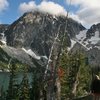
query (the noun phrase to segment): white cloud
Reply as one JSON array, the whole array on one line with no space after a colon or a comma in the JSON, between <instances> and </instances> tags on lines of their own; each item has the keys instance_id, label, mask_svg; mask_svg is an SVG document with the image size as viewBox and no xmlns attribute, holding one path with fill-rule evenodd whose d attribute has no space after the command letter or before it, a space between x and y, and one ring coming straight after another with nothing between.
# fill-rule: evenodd
<instances>
[{"instance_id":1,"label":"white cloud","mask_svg":"<svg viewBox=\"0 0 100 100\"><path fill-rule=\"evenodd\" d=\"M86 26L91 26L93 24L99 23L100 21L100 0L72 0L71 5L76 7L79 6L79 9L75 12L76 13L72 15L76 16L77 16L77 17L82 23L83 24ZM66 0L67 4L69 4L69 0Z\"/></svg>"},{"instance_id":2,"label":"white cloud","mask_svg":"<svg viewBox=\"0 0 100 100\"><path fill-rule=\"evenodd\" d=\"M32 11L36 10L37 6L34 1L31 1L27 3L25 2L20 4L19 9L21 13L26 13L24 12Z\"/></svg>"},{"instance_id":3,"label":"white cloud","mask_svg":"<svg viewBox=\"0 0 100 100\"><path fill-rule=\"evenodd\" d=\"M50 2L43 1L39 6L38 4L38 8L40 11L47 12L53 15L66 15L66 11L63 7L56 3L49 1Z\"/></svg>"},{"instance_id":4,"label":"white cloud","mask_svg":"<svg viewBox=\"0 0 100 100\"><path fill-rule=\"evenodd\" d=\"M36 5L34 1L29 1L31 2L25 3L25 2L20 4L19 9L21 13L23 13L29 11L33 11L33 12L37 10L42 12L47 13L54 15L66 15L66 11L63 7L58 4L51 1L47 1L46 0L42 1L39 5Z\"/></svg>"},{"instance_id":5,"label":"white cloud","mask_svg":"<svg viewBox=\"0 0 100 100\"><path fill-rule=\"evenodd\" d=\"M79 5L83 8L86 7L91 8L96 7L100 7L99 5L100 1L99 3L100 0L91 0L93 1L89 0L72 0L71 4L73 5L77 5L75 6Z\"/></svg>"},{"instance_id":6,"label":"white cloud","mask_svg":"<svg viewBox=\"0 0 100 100\"><path fill-rule=\"evenodd\" d=\"M0 13L7 9L7 8L9 5L8 1L6 0L0 0Z\"/></svg>"},{"instance_id":7,"label":"white cloud","mask_svg":"<svg viewBox=\"0 0 100 100\"><path fill-rule=\"evenodd\" d=\"M83 23L82 19L81 21L80 19L77 15L73 13L69 13L69 17L75 20L80 23Z\"/></svg>"},{"instance_id":8,"label":"white cloud","mask_svg":"<svg viewBox=\"0 0 100 100\"><path fill-rule=\"evenodd\" d=\"M78 7L79 9L73 13L70 11L70 17L71 17L79 22L80 22L84 25L89 27L90 26L93 24L95 24L99 22L100 22L100 5L99 7L100 0L71 0L71 4L72 6L70 7L75 6L73 7ZM23 13L29 11L33 11L33 12L37 10L40 11L47 13L49 13L53 15L66 15L66 10L60 5L51 1L45 0L43 0L38 6L34 1L30 1L27 3L25 2L20 4L19 9L20 12ZM70 0L66 0L66 1L68 5Z\"/></svg>"}]
</instances>

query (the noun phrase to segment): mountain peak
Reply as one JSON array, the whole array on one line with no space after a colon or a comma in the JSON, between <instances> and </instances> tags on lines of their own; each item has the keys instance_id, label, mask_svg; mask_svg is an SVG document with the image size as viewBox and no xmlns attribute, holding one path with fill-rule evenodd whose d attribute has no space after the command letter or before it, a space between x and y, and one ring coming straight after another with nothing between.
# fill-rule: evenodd
<instances>
[{"instance_id":1,"label":"mountain peak","mask_svg":"<svg viewBox=\"0 0 100 100\"><path fill-rule=\"evenodd\" d=\"M66 33L67 39L67 46L70 46L71 44L70 38L76 37L74 36L80 32L80 31L85 29L82 25L71 19L63 16L54 16L47 13L35 12L29 12L27 13L26 13L17 20L12 24L11 24L9 28L5 33L7 37L7 44L14 47L19 48L23 48L21 47L28 48L29 48L36 52L40 55L46 55L48 56L54 39L57 33L58 32L60 32L60 37L65 33ZM60 25L60 29L58 30L58 28Z\"/></svg>"}]
</instances>

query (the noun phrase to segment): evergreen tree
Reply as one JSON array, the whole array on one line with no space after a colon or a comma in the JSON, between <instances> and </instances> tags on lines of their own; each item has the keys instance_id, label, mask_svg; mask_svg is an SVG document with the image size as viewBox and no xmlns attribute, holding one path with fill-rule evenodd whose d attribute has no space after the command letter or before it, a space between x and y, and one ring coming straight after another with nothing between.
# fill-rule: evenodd
<instances>
[{"instance_id":1,"label":"evergreen tree","mask_svg":"<svg viewBox=\"0 0 100 100\"><path fill-rule=\"evenodd\" d=\"M40 74L41 74L41 76L43 75L41 73L38 72L40 72L39 69L35 69L33 72L33 78L32 82L31 95L31 100L40 100L40 93L42 86L42 81L40 81L44 78L40 79Z\"/></svg>"},{"instance_id":2,"label":"evergreen tree","mask_svg":"<svg viewBox=\"0 0 100 100\"><path fill-rule=\"evenodd\" d=\"M20 100L30 100L30 93L29 92L30 88L28 79L27 74L27 68L26 66L23 78L21 85L20 92Z\"/></svg>"},{"instance_id":3,"label":"evergreen tree","mask_svg":"<svg viewBox=\"0 0 100 100\"><path fill-rule=\"evenodd\" d=\"M86 60L84 55L79 52L77 52L74 54L69 54L65 52L64 52L61 57L60 66L63 70L64 71L64 75L62 76L60 80L61 80L61 98L64 99L73 99L74 97L81 96L85 95L86 92L88 92L90 87L89 87L91 75L90 74L90 70L88 66L88 65L85 64Z\"/></svg>"},{"instance_id":4,"label":"evergreen tree","mask_svg":"<svg viewBox=\"0 0 100 100\"><path fill-rule=\"evenodd\" d=\"M31 100L39 100L40 94L40 85L41 83L38 77L39 77L37 73L39 72L35 69L35 71L33 73L33 79L31 93Z\"/></svg>"},{"instance_id":5,"label":"evergreen tree","mask_svg":"<svg viewBox=\"0 0 100 100\"><path fill-rule=\"evenodd\" d=\"M87 59L84 55L83 57L84 57L82 61L81 62L80 69L78 75L79 73L79 78L78 76L79 83L77 87L77 92L76 90L77 98L79 96L83 96L88 94L90 92L91 78L92 80L91 73L91 69L89 65L87 63ZM81 57L81 59L82 59L82 58Z\"/></svg>"},{"instance_id":6,"label":"evergreen tree","mask_svg":"<svg viewBox=\"0 0 100 100\"><path fill-rule=\"evenodd\" d=\"M16 76L17 72L15 62L12 62L12 63L10 67L10 76L9 85L7 93L6 100L18 100L18 85L16 81L17 76L16 78Z\"/></svg>"},{"instance_id":7,"label":"evergreen tree","mask_svg":"<svg viewBox=\"0 0 100 100\"><path fill-rule=\"evenodd\" d=\"M3 89L3 85L0 90L0 100L6 100L6 96L5 98L6 95Z\"/></svg>"},{"instance_id":8,"label":"evergreen tree","mask_svg":"<svg viewBox=\"0 0 100 100\"><path fill-rule=\"evenodd\" d=\"M63 71L62 73L63 73L63 75L59 75L60 76L60 83L61 83L61 99L67 99L68 98L68 94L70 91L71 88L70 88L70 85L69 86L67 86L67 79L68 79L68 75L69 75L69 61L70 59L69 59L70 58L67 52L63 52L60 60L60 66L59 69L61 69ZM70 88L70 89L69 89ZM68 92L69 91L69 92Z\"/></svg>"}]
</instances>

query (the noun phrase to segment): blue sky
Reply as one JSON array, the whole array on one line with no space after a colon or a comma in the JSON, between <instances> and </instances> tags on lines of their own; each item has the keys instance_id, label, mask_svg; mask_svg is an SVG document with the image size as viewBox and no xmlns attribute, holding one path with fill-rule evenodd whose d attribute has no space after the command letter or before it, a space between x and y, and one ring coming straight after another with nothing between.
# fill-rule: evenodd
<instances>
[{"instance_id":1,"label":"blue sky","mask_svg":"<svg viewBox=\"0 0 100 100\"><path fill-rule=\"evenodd\" d=\"M1 11L0 18L1 23L3 23L6 24L4 23L10 24L11 23L19 17L19 13L18 8L20 4L20 3L27 2L30 0L10 0L8 1L9 5L6 10L5 9L2 13Z\"/></svg>"},{"instance_id":2,"label":"blue sky","mask_svg":"<svg viewBox=\"0 0 100 100\"><path fill-rule=\"evenodd\" d=\"M6 23L9 24L16 20L20 15L21 17L20 12L18 9L20 4L26 2L27 3L31 1L33 0L31 0L8 0L9 5L6 10L2 11L0 14L0 22L6 24ZM47 0L50 1L57 3L62 6L67 10L68 8L68 6L65 0ZM40 4L43 0L34 0L32 1L35 1L36 4ZM71 5L70 9L74 12L76 9L77 11L77 7L72 7Z\"/></svg>"},{"instance_id":3,"label":"blue sky","mask_svg":"<svg viewBox=\"0 0 100 100\"><path fill-rule=\"evenodd\" d=\"M100 5L100 0L71 0L71 4L70 7L68 6L69 2L69 0L0 0L0 23L6 24L10 24L21 16L24 12L29 11L36 11L34 10L39 9L41 11L46 12L50 12L48 13L57 15L61 14L65 15L68 9L70 10L70 12L69 17L70 17L76 20L81 23L87 27L91 26L93 24L99 23L100 21L100 8L99 3Z\"/></svg>"}]
</instances>

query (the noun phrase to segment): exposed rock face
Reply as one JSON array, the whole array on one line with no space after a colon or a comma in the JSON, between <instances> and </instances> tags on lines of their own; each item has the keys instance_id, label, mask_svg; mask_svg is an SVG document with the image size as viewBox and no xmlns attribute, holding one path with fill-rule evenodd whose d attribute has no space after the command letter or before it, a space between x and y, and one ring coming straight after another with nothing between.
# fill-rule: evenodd
<instances>
[{"instance_id":1,"label":"exposed rock face","mask_svg":"<svg viewBox=\"0 0 100 100\"><path fill-rule=\"evenodd\" d=\"M96 24L98 25L92 25L90 28L90 29L82 31L77 35L76 34L76 39L77 43L75 44L71 50L72 52L76 52L77 50L82 52L85 53L89 60L89 65L90 63L91 67L96 67L94 68L100 67L100 59L99 61L100 57L100 23Z\"/></svg>"},{"instance_id":2,"label":"exposed rock face","mask_svg":"<svg viewBox=\"0 0 100 100\"><path fill-rule=\"evenodd\" d=\"M100 67L100 48L97 48L95 47L91 49L86 53L88 54L89 62L92 68L93 67ZM99 68L99 70L100 70L100 69Z\"/></svg>"},{"instance_id":3,"label":"exposed rock face","mask_svg":"<svg viewBox=\"0 0 100 100\"><path fill-rule=\"evenodd\" d=\"M39 57L41 58L37 60L37 59L31 56L22 49L20 48L16 48L8 46L0 46L0 62L4 62L4 61L9 64L9 61L12 60L16 60L31 67L37 68L38 66L44 68L44 67L47 62L47 60L43 57Z\"/></svg>"},{"instance_id":4,"label":"exposed rock face","mask_svg":"<svg viewBox=\"0 0 100 100\"><path fill-rule=\"evenodd\" d=\"M0 33L3 33L6 29L7 31L7 29L9 25L5 24L0 24Z\"/></svg>"},{"instance_id":5,"label":"exposed rock face","mask_svg":"<svg viewBox=\"0 0 100 100\"><path fill-rule=\"evenodd\" d=\"M20 18L11 25L5 33L7 37L7 44L14 47L20 47L30 48L34 51L38 53L40 55L47 55L48 57L50 50L51 46L54 40L55 35L56 37L57 32L60 32L60 37L63 36L64 33L66 33L67 40L68 44L66 45L70 46L71 44L70 38L76 37L74 36L80 32L80 31L85 29L82 25L71 19L66 20L68 19L67 18L62 16L56 17L58 16L53 16L48 14L44 14L39 12L33 12L35 13L30 12L28 13L26 13Z\"/></svg>"},{"instance_id":6,"label":"exposed rock face","mask_svg":"<svg viewBox=\"0 0 100 100\"><path fill-rule=\"evenodd\" d=\"M98 31L100 36L100 23L99 23L95 25L93 25L91 26L89 30L88 30L86 34L87 38L90 38L95 35L95 32Z\"/></svg>"},{"instance_id":7,"label":"exposed rock face","mask_svg":"<svg viewBox=\"0 0 100 100\"><path fill-rule=\"evenodd\" d=\"M84 46L89 50L95 47L98 48L100 48L100 23L99 23L95 25L92 25L90 29L82 31L77 35L76 34L76 39Z\"/></svg>"},{"instance_id":8,"label":"exposed rock face","mask_svg":"<svg viewBox=\"0 0 100 100\"><path fill-rule=\"evenodd\" d=\"M0 38L1 40L3 36L4 38L4 33L7 29L9 25L5 24L0 24Z\"/></svg>"},{"instance_id":9,"label":"exposed rock face","mask_svg":"<svg viewBox=\"0 0 100 100\"><path fill-rule=\"evenodd\" d=\"M100 70L100 47L97 47L95 46L89 49L83 45L81 43L77 42L70 51L72 53L74 53L78 51L83 53L83 55L84 53L87 59L88 57L88 62L91 68L93 68L98 71Z\"/></svg>"},{"instance_id":10,"label":"exposed rock face","mask_svg":"<svg viewBox=\"0 0 100 100\"><path fill-rule=\"evenodd\" d=\"M77 42L70 51L72 53L76 53L78 51L82 51L80 52L86 53L87 49L87 48L84 47L84 46Z\"/></svg>"}]
</instances>

